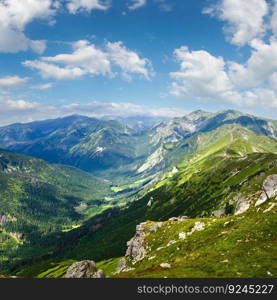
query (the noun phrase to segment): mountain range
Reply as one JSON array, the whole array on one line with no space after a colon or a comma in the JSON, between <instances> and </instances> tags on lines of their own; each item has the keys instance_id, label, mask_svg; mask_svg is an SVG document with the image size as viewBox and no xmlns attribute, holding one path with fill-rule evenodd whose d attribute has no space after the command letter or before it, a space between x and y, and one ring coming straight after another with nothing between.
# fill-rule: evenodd
<instances>
[{"instance_id":1,"label":"mountain range","mask_svg":"<svg viewBox=\"0 0 277 300\"><path fill-rule=\"evenodd\" d=\"M267 277L276 276L276 249L277 141L277 121L258 117L232 110L214 113L195 111L183 117L163 120L147 118L117 119L105 118L99 119L76 115L62 118L0 127L0 197L0 274L22 277L63 277L67 269L74 261L92 259L110 277Z\"/></svg>"}]
</instances>

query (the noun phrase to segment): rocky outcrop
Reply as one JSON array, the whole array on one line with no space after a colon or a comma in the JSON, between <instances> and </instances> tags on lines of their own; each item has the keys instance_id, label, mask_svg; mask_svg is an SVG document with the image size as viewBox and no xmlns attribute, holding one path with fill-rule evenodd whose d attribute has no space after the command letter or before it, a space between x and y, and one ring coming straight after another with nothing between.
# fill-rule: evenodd
<instances>
[{"instance_id":1,"label":"rocky outcrop","mask_svg":"<svg viewBox=\"0 0 277 300\"><path fill-rule=\"evenodd\" d=\"M145 237L149 234L156 231L161 227L162 227L163 223L161 222L156 223L149 227L149 226L146 227L147 222L146 222L139 224L136 228L136 232L134 236L131 240L127 242L127 247L128 247L124 258L119 262L116 272L117 273L124 271L126 271L125 272L130 270L130 268L127 268L127 261L133 264L137 263L137 262L142 260L147 254L147 252L148 248L146 243L145 242Z\"/></svg>"},{"instance_id":2,"label":"rocky outcrop","mask_svg":"<svg viewBox=\"0 0 277 300\"><path fill-rule=\"evenodd\" d=\"M66 273L64 277L67 278L105 278L105 275L103 271L101 270L97 270L96 265L94 261L84 260L86 261L82 261L74 263L68 268Z\"/></svg>"},{"instance_id":3,"label":"rocky outcrop","mask_svg":"<svg viewBox=\"0 0 277 300\"><path fill-rule=\"evenodd\" d=\"M152 227L147 228L144 226L148 223L142 223L137 226L135 235L131 240L127 242L127 246L128 246L125 256L129 258L132 262L134 264L139 261L143 259L147 253L147 245L146 245L144 240L146 235L150 234L149 233L157 231L162 225L163 223L161 222L157 222L159 223L155 223Z\"/></svg>"},{"instance_id":4,"label":"rocky outcrop","mask_svg":"<svg viewBox=\"0 0 277 300\"><path fill-rule=\"evenodd\" d=\"M192 234L196 231L200 231L204 230L205 226L205 223L201 222L195 222L194 227L190 230L192 231L185 233L187 232L183 232L179 233L179 239L183 239L183 240L187 238L187 236L193 235Z\"/></svg>"},{"instance_id":5,"label":"rocky outcrop","mask_svg":"<svg viewBox=\"0 0 277 300\"><path fill-rule=\"evenodd\" d=\"M265 202L269 199L277 195L277 174L273 174L273 175L268 176L263 183L263 191L260 196L255 205L256 206L260 205Z\"/></svg>"}]
</instances>

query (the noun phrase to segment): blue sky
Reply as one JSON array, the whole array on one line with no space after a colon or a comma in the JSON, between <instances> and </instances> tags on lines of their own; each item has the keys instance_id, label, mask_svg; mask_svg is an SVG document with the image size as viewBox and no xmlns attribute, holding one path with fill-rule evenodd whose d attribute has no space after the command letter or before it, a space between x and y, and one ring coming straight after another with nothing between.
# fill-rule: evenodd
<instances>
[{"instance_id":1,"label":"blue sky","mask_svg":"<svg viewBox=\"0 0 277 300\"><path fill-rule=\"evenodd\" d=\"M50 0L0 0L0 125L19 121L24 122L77 113L94 116L111 115L148 115L179 116L196 109L215 111L231 108L276 119L277 105L277 0L113 0L109 1L91 0L66 0L62 1Z\"/></svg>"}]
</instances>

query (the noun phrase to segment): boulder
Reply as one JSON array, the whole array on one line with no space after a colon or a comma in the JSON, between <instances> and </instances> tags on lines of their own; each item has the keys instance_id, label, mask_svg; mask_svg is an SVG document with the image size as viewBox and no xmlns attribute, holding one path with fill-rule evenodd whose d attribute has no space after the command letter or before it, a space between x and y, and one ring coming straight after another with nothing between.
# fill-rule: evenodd
<instances>
[{"instance_id":1,"label":"boulder","mask_svg":"<svg viewBox=\"0 0 277 300\"><path fill-rule=\"evenodd\" d=\"M263 187L264 191L261 194L259 198L255 204L255 206L261 205L269 199L277 195L277 174L273 174L273 175L268 176L263 183Z\"/></svg>"},{"instance_id":2,"label":"boulder","mask_svg":"<svg viewBox=\"0 0 277 300\"><path fill-rule=\"evenodd\" d=\"M268 197L269 198L273 197L277 195L277 174L274 174L267 177L263 184L263 187Z\"/></svg>"},{"instance_id":3,"label":"boulder","mask_svg":"<svg viewBox=\"0 0 277 300\"><path fill-rule=\"evenodd\" d=\"M97 270L96 265L94 261L86 260L84 261L82 261L74 263L68 268L66 274L65 273L65 278L105 278L104 272L101 270Z\"/></svg>"},{"instance_id":4,"label":"boulder","mask_svg":"<svg viewBox=\"0 0 277 300\"><path fill-rule=\"evenodd\" d=\"M251 201L245 197L242 196L242 197L238 199L236 206L235 213L235 215L238 215L243 213L249 209Z\"/></svg>"},{"instance_id":5,"label":"boulder","mask_svg":"<svg viewBox=\"0 0 277 300\"><path fill-rule=\"evenodd\" d=\"M225 214L225 207L214 211L212 214L212 216L216 217L217 218L223 217Z\"/></svg>"}]
</instances>

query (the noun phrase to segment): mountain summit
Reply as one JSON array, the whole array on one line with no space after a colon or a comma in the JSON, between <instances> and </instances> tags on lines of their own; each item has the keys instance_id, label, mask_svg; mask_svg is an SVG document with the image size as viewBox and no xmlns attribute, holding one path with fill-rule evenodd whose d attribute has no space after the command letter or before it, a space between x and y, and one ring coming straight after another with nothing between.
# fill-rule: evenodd
<instances>
[{"instance_id":1,"label":"mountain summit","mask_svg":"<svg viewBox=\"0 0 277 300\"><path fill-rule=\"evenodd\" d=\"M102 120L80 116L73 116L24 124L14 124L0 128L1 147L6 149L0 151L0 244L3 250L1 273L23 277L63 277L74 262L91 260L110 277L165 276L178 277L233 276L270 277L276 275L273 262L276 245L273 241L273 231L276 226L277 166L277 122L230 110L215 113L196 111L183 117L160 121L155 125L142 128L123 120Z\"/></svg>"}]
</instances>

